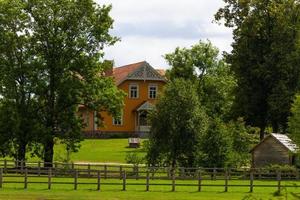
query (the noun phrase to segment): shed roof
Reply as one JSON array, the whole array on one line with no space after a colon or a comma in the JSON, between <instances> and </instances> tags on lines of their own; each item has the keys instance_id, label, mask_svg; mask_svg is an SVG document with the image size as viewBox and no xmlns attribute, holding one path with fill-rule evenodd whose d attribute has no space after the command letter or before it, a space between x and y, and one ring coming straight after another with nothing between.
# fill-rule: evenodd
<instances>
[{"instance_id":1,"label":"shed roof","mask_svg":"<svg viewBox=\"0 0 300 200\"><path fill-rule=\"evenodd\" d=\"M283 134L276 133L272 133L267 136L258 144L253 148L252 149L250 152L252 152L254 150L263 143L264 143L264 141L270 137L273 137L275 139L281 144L288 150L294 153L295 153L300 149L297 146L287 135Z\"/></svg>"}]
</instances>

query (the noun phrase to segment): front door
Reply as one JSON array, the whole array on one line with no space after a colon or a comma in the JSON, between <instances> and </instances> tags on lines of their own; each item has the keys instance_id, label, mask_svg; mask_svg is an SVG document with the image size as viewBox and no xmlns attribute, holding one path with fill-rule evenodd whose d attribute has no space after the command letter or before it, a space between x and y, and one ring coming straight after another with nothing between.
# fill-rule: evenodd
<instances>
[{"instance_id":1,"label":"front door","mask_svg":"<svg viewBox=\"0 0 300 200\"><path fill-rule=\"evenodd\" d=\"M148 118L148 112L144 110L143 111L139 111L138 114L138 131L143 132L149 132L150 130L150 126Z\"/></svg>"}]
</instances>

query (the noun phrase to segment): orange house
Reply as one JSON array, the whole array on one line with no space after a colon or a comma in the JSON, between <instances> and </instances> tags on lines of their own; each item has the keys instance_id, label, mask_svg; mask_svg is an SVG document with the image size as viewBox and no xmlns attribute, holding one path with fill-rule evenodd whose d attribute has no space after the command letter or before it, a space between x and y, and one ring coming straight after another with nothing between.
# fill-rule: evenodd
<instances>
[{"instance_id":1,"label":"orange house","mask_svg":"<svg viewBox=\"0 0 300 200\"><path fill-rule=\"evenodd\" d=\"M149 110L153 109L156 100L166 82L164 75L164 70L155 70L151 65L144 61L142 62L136 63L115 68L112 71L109 75L114 77L115 82L119 89L122 89L127 95L124 100L124 106L121 118L117 119L114 118L107 113L103 112L101 115L103 119L103 127L98 127L96 113L92 112L84 111L84 109L80 110L82 116L87 125L84 131L86 136L96 137L104 134L102 133L113 134L120 134L137 135L142 136L148 133L150 129L149 123L147 117Z\"/></svg>"}]
</instances>

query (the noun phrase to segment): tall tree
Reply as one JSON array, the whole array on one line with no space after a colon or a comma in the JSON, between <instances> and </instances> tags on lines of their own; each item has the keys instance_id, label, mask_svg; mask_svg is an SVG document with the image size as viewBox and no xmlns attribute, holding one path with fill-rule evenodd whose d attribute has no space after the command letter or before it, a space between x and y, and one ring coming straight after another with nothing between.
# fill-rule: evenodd
<instances>
[{"instance_id":1,"label":"tall tree","mask_svg":"<svg viewBox=\"0 0 300 200\"><path fill-rule=\"evenodd\" d=\"M20 160L25 160L26 149L31 148L35 141L37 132L40 132L41 125L39 125L37 114L38 103L33 93L36 86L37 75L35 67L34 55L32 49L32 38L30 34L30 27L27 25L30 24L30 17L23 12L26 4L20 1L11 0L13 1L1 1L0 6L0 90L0 137L2 149L2 156L8 155Z\"/></svg>"},{"instance_id":2,"label":"tall tree","mask_svg":"<svg viewBox=\"0 0 300 200\"><path fill-rule=\"evenodd\" d=\"M148 163L154 165L162 164L174 167L181 166L189 167L193 166L197 166L197 159L200 148L200 143L202 135L206 132L207 117L200 104L195 85L191 81L187 81L182 79L175 79L167 84L164 90L163 96L161 97L156 105L156 109L152 115L152 123L149 142L149 150L147 156Z\"/></svg>"},{"instance_id":3,"label":"tall tree","mask_svg":"<svg viewBox=\"0 0 300 200\"><path fill-rule=\"evenodd\" d=\"M299 29L300 9L298 1L294 0L247 0L243 1L235 0L224 0L225 4L224 8L219 9L215 16L215 20L225 20L225 26L233 28L233 37L234 41L232 45L233 49L231 53L226 56L228 62L237 79L237 83L234 107L234 112L236 116L243 116L248 124L260 127L260 139L264 138L265 129L269 124L275 132L285 132L287 127L287 119L293 97L297 89L299 82L300 63L299 38Z\"/></svg>"},{"instance_id":4,"label":"tall tree","mask_svg":"<svg viewBox=\"0 0 300 200\"><path fill-rule=\"evenodd\" d=\"M27 87L34 92L30 96L37 101L38 107L36 115L44 127L43 131L39 136L39 140L44 146L43 157L45 162L52 162L53 158L53 153L54 139L59 138L72 150L76 149L78 143L81 139L82 121L77 114L77 110L80 105L84 105L87 109L100 111L105 110L114 115L119 113L124 102L122 102L124 95L115 85L113 79L105 76L105 71L108 67L112 67L110 62L103 62L104 46L112 45L119 39L110 35L109 31L112 27L113 21L109 14L112 6L100 6L91 0L12 0L14 1L3 0L2 2L8 4L13 1L16 5L23 5L15 12L21 14L20 20L14 20L10 18L6 18L8 24L14 24L19 29L12 29L11 33L7 31L3 32L4 36L10 36L11 34L17 36L24 35L25 46L30 44L30 51L28 54L30 57L28 66L32 68L26 71L33 74L35 84ZM7 53L3 58L10 61L14 55ZM6 15L10 11L3 8L1 17ZM27 19L27 23L19 23L23 19ZM16 64L14 63L10 66L14 68ZM24 48L18 50L22 52Z\"/></svg>"},{"instance_id":5,"label":"tall tree","mask_svg":"<svg viewBox=\"0 0 300 200\"><path fill-rule=\"evenodd\" d=\"M229 67L219 56L219 50L215 47L214 47L210 41L205 42L199 41L200 42L188 48L181 48L177 47L174 52L165 55L165 58L172 68L167 71L167 75L170 80L181 78L192 81L197 85L197 89L200 101L209 116L214 118L218 117L226 119L233 101L232 92L236 84L235 79L231 73Z\"/></svg>"},{"instance_id":6,"label":"tall tree","mask_svg":"<svg viewBox=\"0 0 300 200\"><path fill-rule=\"evenodd\" d=\"M113 44L119 39L110 35L109 31L112 27L113 21L109 14L112 6L99 6L91 0L75 0L77 1L63 0L58 1L52 0L29 0L26 11L31 17L33 22L31 30L36 43L35 48L37 58L40 59L40 69L43 73L40 78L44 83L39 85L37 95L39 100L43 105L43 118L47 133L43 136L44 152L44 158L45 162L52 162L53 154L54 138L57 137L65 141L71 149L75 148L74 144L81 140L81 125L80 120L77 116L77 109L79 105L85 105L88 109L100 111L105 110L115 115L121 109L123 97L123 93L117 89L112 79L104 76L104 72L107 68L107 63L100 62L103 55L103 47Z\"/></svg>"}]
</instances>

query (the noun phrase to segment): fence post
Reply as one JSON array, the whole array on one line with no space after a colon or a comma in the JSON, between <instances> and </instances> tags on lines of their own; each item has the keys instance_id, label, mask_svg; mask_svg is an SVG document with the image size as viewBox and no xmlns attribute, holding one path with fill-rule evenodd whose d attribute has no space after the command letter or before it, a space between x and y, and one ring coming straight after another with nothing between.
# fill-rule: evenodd
<instances>
[{"instance_id":1,"label":"fence post","mask_svg":"<svg viewBox=\"0 0 300 200\"><path fill-rule=\"evenodd\" d=\"M7 173L7 160L5 158L4 163L4 173Z\"/></svg>"},{"instance_id":2,"label":"fence post","mask_svg":"<svg viewBox=\"0 0 300 200\"><path fill-rule=\"evenodd\" d=\"M4 169L0 168L0 188L2 188L3 180L3 170Z\"/></svg>"},{"instance_id":3,"label":"fence post","mask_svg":"<svg viewBox=\"0 0 300 200\"><path fill-rule=\"evenodd\" d=\"M151 172L151 177L153 181L155 175L154 168L155 167L151 167L150 169L152 173Z\"/></svg>"},{"instance_id":4,"label":"fence post","mask_svg":"<svg viewBox=\"0 0 300 200\"><path fill-rule=\"evenodd\" d=\"M201 173L201 169L199 169L198 172L198 192L202 191L201 190L201 184L202 180Z\"/></svg>"},{"instance_id":5,"label":"fence post","mask_svg":"<svg viewBox=\"0 0 300 200\"><path fill-rule=\"evenodd\" d=\"M77 190L78 178L78 172L76 169L74 172L74 190Z\"/></svg>"},{"instance_id":6,"label":"fence post","mask_svg":"<svg viewBox=\"0 0 300 200\"><path fill-rule=\"evenodd\" d=\"M107 165L104 165L104 178L107 179Z\"/></svg>"},{"instance_id":7,"label":"fence post","mask_svg":"<svg viewBox=\"0 0 300 200\"><path fill-rule=\"evenodd\" d=\"M185 168L183 166L181 169L181 177L185 178Z\"/></svg>"},{"instance_id":8,"label":"fence post","mask_svg":"<svg viewBox=\"0 0 300 200\"><path fill-rule=\"evenodd\" d=\"M213 168L212 180L216 180L216 168Z\"/></svg>"},{"instance_id":9,"label":"fence post","mask_svg":"<svg viewBox=\"0 0 300 200\"><path fill-rule=\"evenodd\" d=\"M42 162L38 161L38 176L40 176L41 170L40 172L41 168L41 163Z\"/></svg>"},{"instance_id":10,"label":"fence post","mask_svg":"<svg viewBox=\"0 0 300 200\"><path fill-rule=\"evenodd\" d=\"M100 185L101 177L99 169L97 172L97 190L100 191Z\"/></svg>"},{"instance_id":11,"label":"fence post","mask_svg":"<svg viewBox=\"0 0 300 200\"><path fill-rule=\"evenodd\" d=\"M225 190L223 191L227 192L228 190L228 171L226 168L225 173Z\"/></svg>"},{"instance_id":12,"label":"fence post","mask_svg":"<svg viewBox=\"0 0 300 200\"><path fill-rule=\"evenodd\" d=\"M52 170L50 167L48 170L48 190L52 189L51 188L51 180L52 174Z\"/></svg>"},{"instance_id":13,"label":"fence post","mask_svg":"<svg viewBox=\"0 0 300 200\"><path fill-rule=\"evenodd\" d=\"M139 166L137 165L133 167L135 168L136 180L140 179L139 178Z\"/></svg>"},{"instance_id":14,"label":"fence post","mask_svg":"<svg viewBox=\"0 0 300 200\"><path fill-rule=\"evenodd\" d=\"M250 174L250 191L252 194L253 190L253 183L254 175L253 177L253 172L251 169Z\"/></svg>"},{"instance_id":15,"label":"fence post","mask_svg":"<svg viewBox=\"0 0 300 200\"><path fill-rule=\"evenodd\" d=\"M126 171L123 171L123 191L126 191Z\"/></svg>"},{"instance_id":16,"label":"fence post","mask_svg":"<svg viewBox=\"0 0 300 200\"><path fill-rule=\"evenodd\" d=\"M91 175L90 171L91 169L90 163L88 163L88 177L92 176Z\"/></svg>"},{"instance_id":17,"label":"fence post","mask_svg":"<svg viewBox=\"0 0 300 200\"><path fill-rule=\"evenodd\" d=\"M24 162L25 161L21 160L21 174L25 173L24 172Z\"/></svg>"},{"instance_id":18,"label":"fence post","mask_svg":"<svg viewBox=\"0 0 300 200\"><path fill-rule=\"evenodd\" d=\"M123 168L121 164L119 169L120 175L120 179L122 179L122 178L123 174L122 176L123 170Z\"/></svg>"},{"instance_id":19,"label":"fence post","mask_svg":"<svg viewBox=\"0 0 300 200\"><path fill-rule=\"evenodd\" d=\"M27 184L28 182L27 183L28 179L28 175L27 177L28 173L28 169L26 168L25 167L24 181L24 189L27 189Z\"/></svg>"},{"instance_id":20,"label":"fence post","mask_svg":"<svg viewBox=\"0 0 300 200\"><path fill-rule=\"evenodd\" d=\"M149 171L147 169L146 180L146 191L149 191L149 179L150 179L149 175Z\"/></svg>"},{"instance_id":21,"label":"fence post","mask_svg":"<svg viewBox=\"0 0 300 200\"><path fill-rule=\"evenodd\" d=\"M281 191L281 171L278 170L277 173L278 189L279 194Z\"/></svg>"},{"instance_id":22,"label":"fence post","mask_svg":"<svg viewBox=\"0 0 300 200\"><path fill-rule=\"evenodd\" d=\"M176 174L175 170L177 169L172 169L172 174L171 172L172 180L172 190L174 193L175 189L175 178Z\"/></svg>"}]
</instances>

